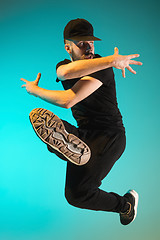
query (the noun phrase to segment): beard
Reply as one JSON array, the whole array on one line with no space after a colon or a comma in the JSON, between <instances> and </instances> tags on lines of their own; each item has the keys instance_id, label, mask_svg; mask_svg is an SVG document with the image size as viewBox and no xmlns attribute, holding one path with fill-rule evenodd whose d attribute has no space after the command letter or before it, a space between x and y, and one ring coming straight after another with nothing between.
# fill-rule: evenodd
<instances>
[{"instance_id":1,"label":"beard","mask_svg":"<svg viewBox=\"0 0 160 240\"><path fill-rule=\"evenodd\" d=\"M86 52L85 55L84 59L85 58L86 59L93 59L94 55L92 52Z\"/></svg>"},{"instance_id":2,"label":"beard","mask_svg":"<svg viewBox=\"0 0 160 240\"><path fill-rule=\"evenodd\" d=\"M93 59L94 55L92 52L87 52L80 56L77 56L72 48L72 57L73 61L80 60L89 59Z\"/></svg>"}]
</instances>

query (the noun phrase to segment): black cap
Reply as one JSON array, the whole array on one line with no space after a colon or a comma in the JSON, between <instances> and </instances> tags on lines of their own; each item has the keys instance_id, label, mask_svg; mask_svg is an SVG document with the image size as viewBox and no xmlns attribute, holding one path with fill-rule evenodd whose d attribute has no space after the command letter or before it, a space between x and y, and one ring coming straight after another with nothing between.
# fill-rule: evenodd
<instances>
[{"instance_id":1,"label":"black cap","mask_svg":"<svg viewBox=\"0 0 160 240\"><path fill-rule=\"evenodd\" d=\"M83 19L76 18L78 19L71 20L66 26L64 30L64 39L68 40L83 41L99 41L102 40L98 38L93 35L93 27L87 20Z\"/></svg>"}]
</instances>

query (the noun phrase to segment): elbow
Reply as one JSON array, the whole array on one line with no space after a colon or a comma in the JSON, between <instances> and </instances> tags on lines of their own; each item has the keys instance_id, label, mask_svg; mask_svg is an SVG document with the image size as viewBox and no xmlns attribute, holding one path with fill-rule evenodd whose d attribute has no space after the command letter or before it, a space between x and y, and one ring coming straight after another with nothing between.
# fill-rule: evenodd
<instances>
[{"instance_id":1,"label":"elbow","mask_svg":"<svg viewBox=\"0 0 160 240\"><path fill-rule=\"evenodd\" d=\"M64 108L68 109L72 107L73 106L69 103L65 103L64 106Z\"/></svg>"},{"instance_id":2,"label":"elbow","mask_svg":"<svg viewBox=\"0 0 160 240\"><path fill-rule=\"evenodd\" d=\"M68 109L72 107L77 103L76 99L76 95L73 91L72 89L68 89L68 90L63 91L63 100L61 102L61 106L64 108Z\"/></svg>"},{"instance_id":3,"label":"elbow","mask_svg":"<svg viewBox=\"0 0 160 240\"><path fill-rule=\"evenodd\" d=\"M63 80L67 80L68 78L68 72L65 70L59 69L61 70L57 69L57 75L58 79Z\"/></svg>"},{"instance_id":4,"label":"elbow","mask_svg":"<svg viewBox=\"0 0 160 240\"><path fill-rule=\"evenodd\" d=\"M65 105L65 109L69 109L70 107L67 105Z\"/></svg>"},{"instance_id":5,"label":"elbow","mask_svg":"<svg viewBox=\"0 0 160 240\"><path fill-rule=\"evenodd\" d=\"M69 90L65 90L66 98L65 96L64 104L64 108L68 109L72 107L77 103L76 98L76 94L71 90L73 89L67 89Z\"/></svg>"},{"instance_id":6,"label":"elbow","mask_svg":"<svg viewBox=\"0 0 160 240\"><path fill-rule=\"evenodd\" d=\"M68 109L74 106L75 104L71 101L69 101L64 104L64 108Z\"/></svg>"}]
</instances>

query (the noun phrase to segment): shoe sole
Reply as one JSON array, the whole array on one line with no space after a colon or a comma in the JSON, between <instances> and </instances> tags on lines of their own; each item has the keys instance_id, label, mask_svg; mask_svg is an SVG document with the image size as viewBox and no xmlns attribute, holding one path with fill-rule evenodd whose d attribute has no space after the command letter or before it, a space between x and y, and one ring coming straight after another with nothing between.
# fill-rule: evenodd
<instances>
[{"instance_id":1,"label":"shoe sole","mask_svg":"<svg viewBox=\"0 0 160 240\"><path fill-rule=\"evenodd\" d=\"M53 113L45 109L40 108L36 108L31 111L29 115L30 121L34 130L39 138L53 149L61 153L67 159L71 162L75 164L80 166L85 164L89 161L91 154L90 148L84 142L74 135L67 132L61 119Z\"/></svg>"},{"instance_id":2,"label":"shoe sole","mask_svg":"<svg viewBox=\"0 0 160 240\"><path fill-rule=\"evenodd\" d=\"M137 215L137 210L139 197L138 193L134 190L129 190L128 193L129 193L133 196L135 200L134 211L134 217L132 221L131 221L132 223L135 219Z\"/></svg>"}]
</instances>

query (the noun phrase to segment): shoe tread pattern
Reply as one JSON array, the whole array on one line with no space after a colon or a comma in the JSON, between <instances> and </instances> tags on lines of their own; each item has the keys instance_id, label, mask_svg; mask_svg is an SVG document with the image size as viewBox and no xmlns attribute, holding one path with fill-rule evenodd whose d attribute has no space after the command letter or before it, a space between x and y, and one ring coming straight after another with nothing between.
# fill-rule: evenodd
<instances>
[{"instance_id":1,"label":"shoe tread pattern","mask_svg":"<svg viewBox=\"0 0 160 240\"><path fill-rule=\"evenodd\" d=\"M53 113L48 110L40 108L37 108L32 110L29 116L32 125L34 130L38 136L42 141L50 146L50 147L64 155L68 160L77 165L81 165L85 164L89 161L91 153L89 148L84 142L74 135L73 134L69 134L65 129L64 125L60 118Z\"/></svg>"}]
</instances>

